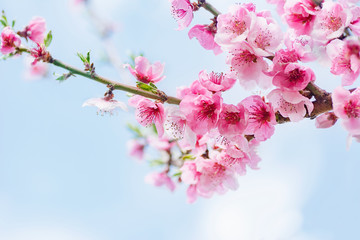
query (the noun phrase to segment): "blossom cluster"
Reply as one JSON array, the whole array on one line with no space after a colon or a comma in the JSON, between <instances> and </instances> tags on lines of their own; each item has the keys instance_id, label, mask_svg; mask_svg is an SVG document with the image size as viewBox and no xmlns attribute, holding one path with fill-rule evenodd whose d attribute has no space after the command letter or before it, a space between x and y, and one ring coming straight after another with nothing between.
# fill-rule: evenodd
<instances>
[{"instance_id":1,"label":"blossom cluster","mask_svg":"<svg viewBox=\"0 0 360 240\"><path fill-rule=\"evenodd\" d=\"M148 132L131 125L130 129L135 133L135 138L128 143L130 155L140 160L145 158L145 150L150 147L161 153L161 157L152 161L153 165L161 165L163 169L147 176L146 181L157 186L165 186L173 192L178 181L186 184L188 201L193 202L199 197L210 197L215 194L222 194L229 190L235 190L238 186L237 177L243 175L250 169L257 169L260 158L257 154L257 147L263 142L269 140L275 131L275 125L285 122L297 122L307 118L316 118L315 126L319 128L327 128L333 126L340 117L342 124L349 134L349 139L360 141L360 88L344 89L355 83L360 73L360 8L354 0L343 0L336 2L329 0L318 2L311 0L267 0L277 6L277 11L288 28L285 33L269 11L258 11L253 3L231 5L227 12L221 14L205 1L200 1L192 3L188 0L170 0L172 14L178 24L177 30L183 30L191 25L195 11L203 7L211 10L214 16L209 24L193 26L188 33L190 39L195 37L204 49L213 51L215 55L226 54L227 70L219 73L203 69L191 85L177 88L178 105L167 105L168 96L157 88L156 84L165 78L164 74L165 64L158 62L151 63L147 58L140 56L134 58L133 64L123 64L137 81L137 89L149 94L135 94L129 99L128 104L135 109L135 118L141 126L148 127ZM45 20L37 16L23 30L16 33L10 26L4 26L1 35L1 53L7 55L22 54L21 38L32 40L36 46L28 50L32 58L32 66L39 66L40 62L52 62L52 58L46 48L45 31ZM329 67L331 74L341 76L341 83L331 94L319 88L315 73L306 63L316 60ZM92 98L85 102L83 106L97 106L101 115L113 112L116 108L127 109L125 103L114 100L113 87L110 83L104 98ZM255 94L238 99L236 104L225 103L224 97L237 82L246 90L261 89L262 94ZM85 70L93 78L97 77L88 52L87 57L77 54L86 66ZM157 101L146 98L150 94Z\"/></svg>"}]
</instances>

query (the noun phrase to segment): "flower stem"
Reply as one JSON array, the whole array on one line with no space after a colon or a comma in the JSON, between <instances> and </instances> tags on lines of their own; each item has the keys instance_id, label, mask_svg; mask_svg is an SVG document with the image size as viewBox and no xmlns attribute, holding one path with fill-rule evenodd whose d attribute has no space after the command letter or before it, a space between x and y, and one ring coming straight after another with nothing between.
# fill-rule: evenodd
<instances>
[{"instance_id":1,"label":"flower stem","mask_svg":"<svg viewBox=\"0 0 360 240\"><path fill-rule=\"evenodd\" d=\"M52 64L53 64L58 67L69 70L71 73L85 77L107 85L109 84L113 86L115 90L120 90L124 91L138 95L144 96L144 97L157 100L162 100L162 96L159 95L154 93L145 91L132 86L127 85L107 79L103 77L96 75L92 75L89 73L74 67L66 64L57 59L53 59ZM167 97L166 103L172 104L179 105L181 100L177 98L173 97Z\"/></svg>"}]
</instances>

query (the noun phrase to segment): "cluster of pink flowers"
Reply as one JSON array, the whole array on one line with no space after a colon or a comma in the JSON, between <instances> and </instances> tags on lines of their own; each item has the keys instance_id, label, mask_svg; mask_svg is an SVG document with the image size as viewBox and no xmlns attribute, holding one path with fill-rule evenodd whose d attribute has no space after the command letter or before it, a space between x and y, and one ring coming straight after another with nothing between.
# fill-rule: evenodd
<instances>
[{"instance_id":1,"label":"cluster of pink flowers","mask_svg":"<svg viewBox=\"0 0 360 240\"><path fill-rule=\"evenodd\" d=\"M146 177L146 181L157 186L165 186L172 191L176 188L175 181L182 182L188 185L187 195L189 202L193 202L199 197L210 197L215 194L221 194L238 187L237 177L245 174L248 169L257 169L261 158L255 153L259 144L271 138L275 131L275 125L285 121L297 122L307 118L316 118L316 128L327 128L333 126L339 119L349 134L349 139L360 141L360 87L347 90L343 86L352 86L360 75L360 9L355 0L343 0L336 2L329 0L318 2L311 0L268 0L271 4L276 4L278 12L289 28L285 35L269 11L258 11L253 3L232 5L224 14L216 14L209 24L195 25L188 32L189 38L197 38L201 46L217 55L222 53L226 54L226 62L229 66L229 70L219 73L203 70L198 74L198 78L188 87L179 87L177 93L180 102L177 107L164 104L169 98L154 85L164 79L164 64L159 62L151 63L143 56L135 57L133 66L129 64L124 65L135 78L137 82L137 87L148 93L142 95L160 99L155 101L139 95L132 96L127 103L135 109L135 117L139 124L152 130L146 132L132 127L137 137L129 142L130 155L140 160L144 158L148 146L160 152L162 156L152 163L165 167L160 171L152 173ZM21 37L31 40L37 45L29 51L35 65L38 61L49 62L53 61L44 44L45 22L42 18L35 18L21 31L16 33L8 26L4 27L1 36L1 52L6 55L21 52ZM341 82L331 95L315 85L316 77L312 69L304 64L318 59L329 66L331 74L342 76ZM206 0L192 3L188 0L170 0L172 14L178 23L178 30L182 30L190 26L194 13L206 4ZM86 101L83 106L97 106L101 114L112 113L116 108L127 109L125 103L114 100L113 89L109 83L109 90L103 98L93 98ZM226 103L223 97L237 82L248 91L259 87L263 93L243 97L234 104ZM325 104L328 108L320 109Z\"/></svg>"},{"instance_id":2,"label":"cluster of pink flowers","mask_svg":"<svg viewBox=\"0 0 360 240\"><path fill-rule=\"evenodd\" d=\"M256 154L256 148L260 143L269 139L274 133L278 117L296 122L310 116L314 110L313 97L318 98L306 88L315 83L316 78L312 69L302 64L322 58L328 61L331 73L342 76L342 86L348 86L354 83L360 72L360 43L359 39L360 19L360 7L349 1L334 2L325 0L321 5L309 0L271 1L278 6L278 11L290 29L285 35L269 11L257 11L253 4L239 4L231 6L227 13L220 14L213 22L207 25L196 25L189 30L189 38L196 37L204 48L218 54L223 52L227 54L226 62L230 67L227 73L215 73L204 70L199 73L198 79L189 86L178 89L177 97L181 99L179 107L168 107L158 100L154 102L138 96L132 98L129 103L136 108L136 118L143 127L155 124L159 136L166 144L167 148L159 151L165 152L164 163L167 167L159 173L154 173L147 178L147 182L159 186L166 185L172 192L175 182L169 177L171 164L176 167L175 177L180 181L188 185L188 201L193 202L199 197L209 197L216 193L220 194L238 187L236 175L245 175L247 168L256 169L260 159ZM348 91L339 86L332 95L334 112L328 112L318 117L315 124L319 129L333 126L339 117L351 137L360 140L360 90ZM189 26L197 5L186 0L171 0L173 14L181 30ZM142 58L135 62L135 69L130 68L130 72L140 81L147 83L164 77L152 72L163 73L163 68L154 64L151 68L147 60ZM231 88L237 80L246 89L261 88L269 93L262 95L251 95L241 100L236 104L226 104L223 99L223 94ZM146 145L132 142L132 156L142 156ZM174 157L183 161L176 165ZM354 37L348 36L351 30ZM177 145L169 145L175 141Z\"/></svg>"}]
</instances>

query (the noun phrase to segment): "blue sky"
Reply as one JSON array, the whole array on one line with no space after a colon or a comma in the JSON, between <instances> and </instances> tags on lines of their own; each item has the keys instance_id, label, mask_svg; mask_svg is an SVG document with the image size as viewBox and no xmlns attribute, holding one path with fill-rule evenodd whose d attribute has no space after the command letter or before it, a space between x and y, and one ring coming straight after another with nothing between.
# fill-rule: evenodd
<instances>
[{"instance_id":1,"label":"blue sky","mask_svg":"<svg viewBox=\"0 0 360 240\"><path fill-rule=\"evenodd\" d=\"M94 108L81 108L85 99L102 96L106 90L105 86L80 77L72 78L62 83L57 83L51 73L65 73L61 69L51 68L49 77L38 81L24 81L24 58L14 58L0 64L0 239L11 240L73 239L79 240L154 239L185 239L302 240L357 239L360 235L357 229L360 218L360 178L358 173L360 150L358 143L353 143L350 149L346 150L346 133L339 123L328 131L314 128L314 121L308 120L278 126L274 136L258 149L262 159L259 170L249 171L247 175L239 179L240 186L237 191L207 199L201 199L193 205L186 204L185 188L181 186L173 193L145 184L144 175L153 170L145 163L138 163L129 158L126 152L126 141L131 138L131 133L126 130L125 123L135 121L131 113L120 112L112 116L98 116ZM166 79L158 86L170 95L175 95L176 86L191 84L201 70L226 71L225 54L215 57L212 52L203 50L195 40L189 40L186 31L175 32L176 24L170 14L168 0L103 1L94 0L92 6L103 18L116 24L118 30L112 38L118 56L125 62L128 58L126 53L143 51L150 60L164 62ZM82 67L75 53L91 50L98 74L119 81L132 83L132 79L125 73L120 74L101 60L104 54L104 43L100 41L84 12L79 9L71 9L68 1L2 1L0 5L11 19L16 18L18 28L24 27L33 16L43 16L47 21L47 27L53 31L53 40L50 50L53 56L75 66ZM319 85L331 91L341 80L330 75L328 69L314 64ZM248 94L238 88L225 97L228 102L238 102ZM211 16L202 10L195 16L194 23L206 23ZM213 0L212 3L222 11L235 1ZM275 8L258 0L257 9ZM126 101L127 96L118 91L115 98Z\"/></svg>"}]
</instances>

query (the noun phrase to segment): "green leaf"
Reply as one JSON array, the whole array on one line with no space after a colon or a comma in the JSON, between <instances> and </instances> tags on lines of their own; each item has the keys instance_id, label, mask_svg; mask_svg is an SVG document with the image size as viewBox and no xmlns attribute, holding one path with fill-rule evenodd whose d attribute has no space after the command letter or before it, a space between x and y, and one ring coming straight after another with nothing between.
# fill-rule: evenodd
<instances>
[{"instance_id":1,"label":"green leaf","mask_svg":"<svg viewBox=\"0 0 360 240\"><path fill-rule=\"evenodd\" d=\"M155 89L157 89L157 87L155 86L156 85L151 82L148 84Z\"/></svg>"},{"instance_id":2,"label":"green leaf","mask_svg":"<svg viewBox=\"0 0 360 240\"><path fill-rule=\"evenodd\" d=\"M5 27L7 26L7 22L2 19L0 19L0 21L4 28Z\"/></svg>"},{"instance_id":3,"label":"green leaf","mask_svg":"<svg viewBox=\"0 0 360 240\"><path fill-rule=\"evenodd\" d=\"M83 63L86 63L86 59L83 54L82 54L78 52L77 55L79 57Z\"/></svg>"},{"instance_id":4,"label":"green leaf","mask_svg":"<svg viewBox=\"0 0 360 240\"><path fill-rule=\"evenodd\" d=\"M127 125L128 129L134 132L137 136L138 137L142 137L143 135L139 127L133 125L129 123Z\"/></svg>"},{"instance_id":5,"label":"green leaf","mask_svg":"<svg viewBox=\"0 0 360 240\"><path fill-rule=\"evenodd\" d=\"M182 172L178 172L174 174L173 173L173 177L176 177L181 176Z\"/></svg>"},{"instance_id":6,"label":"green leaf","mask_svg":"<svg viewBox=\"0 0 360 240\"><path fill-rule=\"evenodd\" d=\"M15 24L15 20L13 20L12 23L12 28L14 28Z\"/></svg>"},{"instance_id":7,"label":"green leaf","mask_svg":"<svg viewBox=\"0 0 360 240\"><path fill-rule=\"evenodd\" d=\"M47 35L45 39L44 38L44 43L46 47L49 47L52 41L52 34L51 30L50 30Z\"/></svg>"},{"instance_id":8,"label":"green leaf","mask_svg":"<svg viewBox=\"0 0 360 240\"><path fill-rule=\"evenodd\" d=\"M141 82L137 82L137 87L141 89L147 91L151 91L151 93L153 89L154 88L149 85Z\"/></svg>"},{"instance_id":9,"label":"green leaf","mask_svg":"<svg viewBox=\"0 0 360 240\"><path fill-rule=\"evenodd\" d=\"M69 77L74 76L75 76L73 73L69 72L70 73L65 73L61 75L60 76L58 75L59 74L54 73L54 76L58 76L56 79L57 81L62 82L68 79Z\"/></svg>"},{"instance_id":10,"label":"green leaf","mask_svg":"<svg viewBox=\"0 0 360 240\"><path fill-rule=\"evenodd\" d=\"M155 160L151 160L149 163L149 164L151 167L164 165L165 163L163 160L159 159L153 159Z\"/></svg>"},{"instance_id":11,"label":"green leaf","mask_svg":"<svg viewBox=\"0 0 360 240\"><path fill-rule=\"evenodd\" d=\"M86 59L89 64L90 62L90 50L89 52L88 50Z\"/></svg>"},{"instance_id":12,"label":"green leaf","mask_svg":"<svg viewBox=\"0 0 360 240\"><path fill-rule=\"evenodd\" d=\"M181 158L185 161L188 160L195 160L195 157L193 155L187 154L189 155L185 155Z\"/></svg>"}]
</instances>

